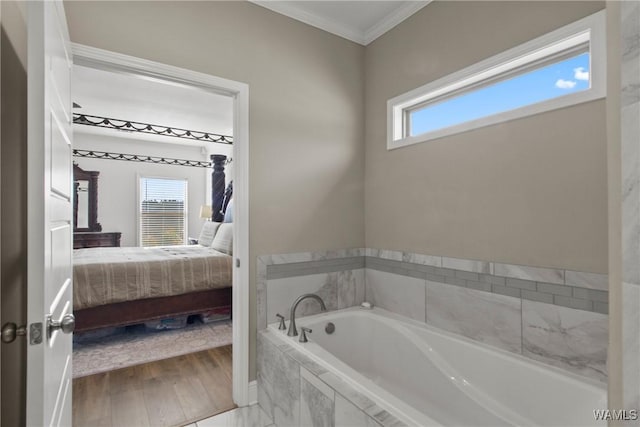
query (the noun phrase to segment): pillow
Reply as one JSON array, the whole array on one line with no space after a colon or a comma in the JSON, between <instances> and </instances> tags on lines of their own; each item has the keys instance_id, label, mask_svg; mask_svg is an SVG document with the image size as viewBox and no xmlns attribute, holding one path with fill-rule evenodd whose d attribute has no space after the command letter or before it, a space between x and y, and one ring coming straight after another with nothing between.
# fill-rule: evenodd
<instances>
[{"instance_id":1,"label":"pillow","mask_svg":"<svg viewBox=\"0 0 640 427\"><path fill-rule=\"evenodd\" d=\"M218 222L206 221L203 225L200 235L198 239L198 244L204 246L209 247L213 241L216 233L221 223Z\"/></svg>"},{"instance_id":2,"label":"pillow","mask_svg":"<svg viewBox=\"0 0 640 427\"><path fill-rule=\"evenodd\" d=\"M224 215L224 219L223 221L224 223L228 223L233 222L233 208L234 202L233 204L233 199L231 199L228 204Z\"/></svg>"},{"instance_id":3,"label":"pillow","mask_svg":"<svg viewBox=\"0 0 640 427\"><path fill-rule=\"evenodd\" d=\"M230 255L232 255L233 249L233 223L222 223L219 227L211 245L211 248L223 253Z\"/></svg>"}]
</instances>

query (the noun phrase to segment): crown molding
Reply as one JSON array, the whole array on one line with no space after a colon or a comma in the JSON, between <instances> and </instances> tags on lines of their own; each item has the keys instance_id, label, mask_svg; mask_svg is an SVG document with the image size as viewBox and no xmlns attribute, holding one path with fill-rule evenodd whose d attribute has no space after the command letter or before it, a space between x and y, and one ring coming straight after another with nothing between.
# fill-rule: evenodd
<instances>
[{"instance_id":1,"label":"crown molding","mask_svg":"<svg viewBox=\"0 0 640 427\"><path fill-rule=\"evenodd\" d=\"M401 8L397 9L391 14L387 16L376 24L367 29L363 35L364 45L368 45L369 44L417 12L421 9L429 4L433 0L423 0L407 4Z\"/></svg>"},{"instance_id":2,"label":"crown molding","mask_svg":"<svg viewBox=\"0 0 640 427\"><path fill-rule=\"evenodd\" d=\"M421 0L406 5L396 10L382 20L363 32L305 11L298 8L291 2L277 2L266 0L248 0L252 3L291 18L365 46L403 21L431 2L431 0Z\"/></svg>"},{"instance_id":3,"label":"crown molding","mask_svg":"<svg viewBox=\"0 0 640 427\"><path fill-rule=\"evenodd\" d=\"M278 2L274 2L266 0L249 0L255 4L304 23L315 27L363 45L365 44L364 35L359 31L355 31L348 27L331 21L300 9L296 7L291 3Z\"/></svg>"}]
</instances>

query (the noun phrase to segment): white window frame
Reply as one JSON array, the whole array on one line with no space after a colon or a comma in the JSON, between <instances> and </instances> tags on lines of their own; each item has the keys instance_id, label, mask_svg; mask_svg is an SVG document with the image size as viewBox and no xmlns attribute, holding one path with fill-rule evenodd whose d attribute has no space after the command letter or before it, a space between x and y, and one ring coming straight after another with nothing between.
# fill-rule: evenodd
<instances>
[{"instance_id":1,"label":"white window frame","mask_svg":"<svg viewBox=\"0 0 640 427\"><path fill-rule=\"evenodd\" d=\"M189 232L188 228L189 222L189 181L187 177L173 177L150 175L137 174L137 206L136 210L137 228L137 243L138 247L142 247L142 222L141 207L142 201L141 184L143 179L161 179L170 180L185 181L185 190L184 213L185 211L183 245L187 244Z\"/></svg>"},{"instance_id":2,"label":"white window frame","mask_svg":"<svg viewBox=\"0 0 640 427\"><path fill-rule=\"evenodd\" d=\"M606 96L606 20L605 9L575 22L432 82L393 98L387 101L387 146L388 150L423 142L499 123L603 98ZM407 115L418 106L454 94L459 95L472 90L486 82L544 60L586 42L589 42L590 64L590 88L558 97L440 129L413 136L409 135Z\"/></svg>"}]
</instances>

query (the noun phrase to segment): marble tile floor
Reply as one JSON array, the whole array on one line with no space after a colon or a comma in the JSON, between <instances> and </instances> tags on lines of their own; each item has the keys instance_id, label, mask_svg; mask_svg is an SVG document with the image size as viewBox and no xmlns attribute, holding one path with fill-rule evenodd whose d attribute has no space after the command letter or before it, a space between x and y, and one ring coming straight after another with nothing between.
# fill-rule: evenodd
<instances>
[{"instance_id":1,"label":"marble tile floor","mask_svg":"<svg viewBox=\"0 0 640 427\"><path fill-rule=\"evenodd\" d=\"M259 405L255 404L250 406L237 408L231 410L186 426L184 427L273 427L276 425L271 423L271 421L266 413L261 409Z\"/></svg>"}]
</instances>

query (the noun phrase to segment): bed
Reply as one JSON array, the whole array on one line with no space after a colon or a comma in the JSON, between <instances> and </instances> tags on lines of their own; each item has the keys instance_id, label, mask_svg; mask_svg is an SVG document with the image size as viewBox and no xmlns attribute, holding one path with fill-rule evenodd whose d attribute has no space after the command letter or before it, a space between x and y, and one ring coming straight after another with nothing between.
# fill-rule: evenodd
<instances>
[{"instance_id":1,"label":"bed","mask_svg":"<svg viewBox=\"0 0 640 427\"><path fill-rule=\"evenodd\" d=\"M74 310L78 332L105 327L125 325L174 316L215 310L220 312L229 311L231 305L232 257L209 247L198 245L145 248L136 247L79 249L74 251Z\"/></svg>"},{"instance_id":2,"label":"bed","mask_svg":"<svg viewBox=\"0 0 640 427\"><path fill-rule=\"evenodd\" d=\"M212 191L213 213L211 220L204 223L196 245L156 247L96 247L75 249L73 254L74 312L76 319L76 331L80 332L108 327L121 326L198 313L231 314L232 296L232 268L233 226L230 217L225 220L228 205L233 193L232 182L225 191L224 163L227 156L213 155ZM74 231L102 231L97 219L97 179L89 183L88 207L88 229L78 228L78 205L74 207ZM78 184L88 173L95 179L98 172L87 172L74 165L74 178L76 182L76 200L78 200Z\"/></svg>"}]
</instances>

